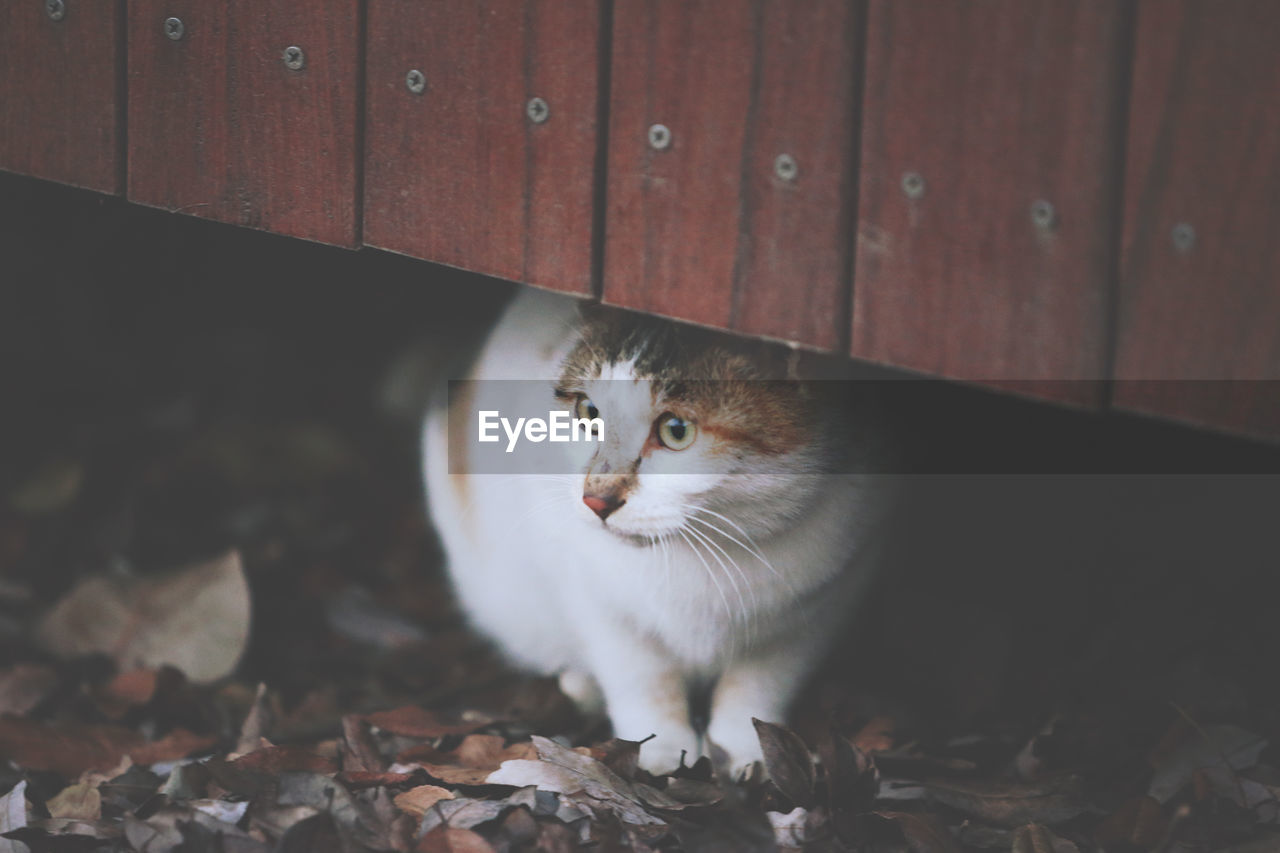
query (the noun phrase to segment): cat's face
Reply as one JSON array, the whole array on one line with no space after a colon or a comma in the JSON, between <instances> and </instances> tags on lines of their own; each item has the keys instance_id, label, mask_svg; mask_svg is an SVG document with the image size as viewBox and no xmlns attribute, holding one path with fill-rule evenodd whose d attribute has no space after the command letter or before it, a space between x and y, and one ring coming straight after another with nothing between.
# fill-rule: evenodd
<instances>
[{"instance_id":1,"label":"cat's face","mask_svg":"<svg viewBox=\"0 0 1280 853\"><path fill-rule=\"evenodd\" d=\"M763 379L772 372L757 353L738 350L706 335L640 319L607 315L584 323L582 338L566 359L554 396L576 418L600 418L605 426L602 441L576 445L578 473L568 484L573 511L582 522L603 529L641 546L676 534L693 537L717 528L722 534L755 536L770 533L804 510L814 489L821 466L822 415L803 383Z\"/></svg>"}]
</instances>

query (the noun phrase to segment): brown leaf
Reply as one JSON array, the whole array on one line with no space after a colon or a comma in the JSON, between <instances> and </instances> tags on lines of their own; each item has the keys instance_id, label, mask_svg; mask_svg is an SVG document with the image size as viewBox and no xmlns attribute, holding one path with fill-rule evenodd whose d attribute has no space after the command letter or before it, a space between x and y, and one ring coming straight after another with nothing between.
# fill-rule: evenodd
<instances>
[{"instance_id":1,"label":"brown leaf","mask_svg":"<svg viewBox=\"0 0 1280 853\"><path fill-rule=\"evenodd\" d=\"M882 811L873 813L878 817L891 822L900 830L907 845L907 849L913 853L962 853L962 848L947 828L936 816L916 813Z\"/></svg>"},{"instance_id":2,"label":"brown leaf","mask_svg":"<svg viewBox=\"0 0 1280 853\"><path fill-rule=\"evenodd\" d=\"M807 809L814 805L814 790L816 779L814 764L807 747L797 735L784 727L752 718L763 752L765 769L778 789L794 803Z\"/></svg>"},{"instance_id":3,"label":"brown leaf","mask_svg":"<svg viewBox=\"0 0 1280 853\"><path fill-rule=\"evenodd\" d=\"M1042 825L1032 823L1020 827L1014 832L1011 853L1079 853L1079 849L1076 844L1055 834Z\"/></svg>"},{"instance_id":4,"label":"brown leaf","mask_svg":"<svg viewBox=\"0 0 1280 853\"><path fill-rule=\"evenodd\" d=\"M93 697L99 709L111 719L119 719L134 708L149 703L156 692L158 674L156 670L140 669L120 673L108 683L95 691Z\"/></svg>"},{"instance_id":5,"label":"brown leaf","mask_svg":"<svg viewBox=\"0 0 1280 853\"><path fill-rule=\"evenodd\" d=\"M1058 824L1079 815L1087 806L1080 794L1080 780L1076 776L1060 775L1031 782L1017 782L1005 780L968 780L936 778L924 782L928 793L935 800L970 815L1003 826L1014 827L1029 823Z\"/></svg>"},{"instance_id":6,"label":"brown leaf","mask_svg":"<svg viewBox=\"0 0 1280 853\"><path fill-rule=\"evenodd\" d=\"M413 779L415 774L411 773L391 772L343 771L337 774L337 778L350 790L355 791L371 788L394 786L404 784Z\"/></svg>"},{"instance_id":7,"label":"brown leaf","mask_svg":"<svg viewBox=\"0 0 1280 853\"><path fill-rule=\"evenodd\" d=\"M51 817L76 820L95 821L101 819L101 797L96 783L85 781L67 787L45 803Z\"/></svg>"},{"instance_id":8,"label":"brown leaf","mask_svg":"<svg viewBox=\"0 0 1280 853\"><path fill-rule=\"evenodd\" d=\"M349 771L382 772L386 765L369 730L369 723L358 715L347 715L342 718L342 728L343 732L342 747L343 768Z\"/></svg>"},{"instance_id":9,"label":"brown leaf","mask_svg":"<svg viewBox=\"0 0 1280 853\"><path fill-rule=\"evenodd\" d=\"M444 826L440 826L423 836L415 847L415 853L494 853L492 846L480 835L470 830Z\"/></svg>"},{"instance_id":10,"label":"brown leaf","mask_svg":"<svg viewBox=\"0 0 1280 853\"><path fill-rule=\"evenodd\" d=\"M655 789L625 780L591 757L563 747L545 738L533 736L532 740L540 760L515 759L504 762L500 769L489 775L488 783L518 787L535 786L539 789L566 795L582 794L591 799L596 806L607 808L625 823L641 826L662 826L666 822L646 811L647 807L663 809L680 809L683 804Z\"/></svg>"},{"instance_id":11,"label":"brown leaf","mask_svg":"<svg viewBox=\"0 0 1280 853\"><path fill-rule=\"evenodd\" d=\"M256 750L241 756L230 762L231 766L241 771L256 771L271 775L287 772L309 772L329 775L337 772L337 766L330 760L300 747L290 746L272 746Z\"/></svg>"},{"instance_id":12,"label":"brown leaf","mask_svg":"<svg viewBox=\"0 0 1280 853\"><path fill-rule=\"evenodd\" d=\"M892 717L885 716L878 716L873 718L859 730L852 740L852 744L859 750L865 753L886 752L893 749L895 741L895 723Z\"/></svg>"},{"instance_id":13,"label":"brown leaf","mask_svg":"<svg viewBox=\"0 0 1280 853\"><path fill-rule=\"evenodd\" d=\"M442 800L455 798L455 794L447 789L431 785L422 785L411 789L395 796L394 804L403 811L421 817L436 803Z\"/></svg>"},{"instance_id":14,"label":"brown leaf","mask_svg":"<svg viewBox=\"0 0 1280 853\"><path fill-rule=\"evenodd\" d=\"M406 706L395 709L371 713L364 718L368 723L392 734L413 738L429 739L449 735L468 734L492 724L493 720L486 718L470 720L446 719L430 711L417 706Z\"/></svg>"},{"instance_id":15,"label":"brown leaf","mask_svg":"<svg viewBox=\"0 0 1280 853\"><path fill-rule=\"evenodd\" d=\"M1117 810L1098 825L1094 831L1094 836L1100 845L1107 847L1132 845L1142 849L1151 849L1163 840L1168 830L1168 822L1159 803L1150 796L1138 796L1125 801Z\"/></svg>"},{"instance_id":16,"label":"brown leaf","mask_svg":"<svg viewBox=\"0 0 1280 853\"><path fill-rule=\"evenodd\" d=\"M537 759L537 752L531 743L525 742L504 746L504 740L501 736L473 734L466 736L454 751L440 752L433 750L411 750L398 759L403 762L411 761L418 764L434 777L450 784L461 785L484 785L490 773L499 769L504 761L516 759Z\"/></svg>"},{"instance_id":17,"label":"brown leaf","mask_svg":"<svg viewBox=\"0 0 1280 853\"><path fill-rule=\"evenodd\" d=\"M179 760L210 749L218 739L212 735L198 735L183 729L176 729L158 741L140 744L127 750L127 755L138 765L146 765Z\"/></svg>"},{"instance_id":18,"label":"brown leaf","mask_svg":"<svg viewBox=\"0 0 1280 853\"><path fill-rule=\"evenodd\" d=\"M87 770L106 770L116 766L124 755L143 744L141 737L130 730L111 726L84 726L76 728L56 728L40 723L10 718L0 718L0 757L7 757L26 770L45 770L57 772L68 778L75 778Z\"/></svg>"},{"instance_id":19,"label":"brown leaf","mask_svg":"<svg viewBox=\"0 0 1280 853\"><path fill-rule=\"evenodd\" d=\"M22 716L32 710L52 692L59 682L58 675L50 668L38 665L19 664L0 673L0 715Z\"/></svg>"},{"instance_id":20,"label":"brown leaf","mask_svg":"<svg viewBox=\"0 0 1280 853\"><path fill-rule=\"evenodd\" d=\"M193 682L209 682L227 675L235 668L247 645L250 615L249 591L237 551L166 577L121 580L110 576L90 577L80 582L45 616L36 633L40 644L64 659L94 653L111 655L121 669L153 668L168 664L182 670Z\"/></svg>"},{"instance_id":21,"label":"brown leaf","mask_svg":"<svg viewBox=\"0 0 1280 853\"><path fill-rule=\"evenodd\" d=\"M602 743L594 745L590 749L591 756L625 779L634 780L638 766L638 762L641 743L617 738L613 738Z\"/></svg>"}]
</instances>

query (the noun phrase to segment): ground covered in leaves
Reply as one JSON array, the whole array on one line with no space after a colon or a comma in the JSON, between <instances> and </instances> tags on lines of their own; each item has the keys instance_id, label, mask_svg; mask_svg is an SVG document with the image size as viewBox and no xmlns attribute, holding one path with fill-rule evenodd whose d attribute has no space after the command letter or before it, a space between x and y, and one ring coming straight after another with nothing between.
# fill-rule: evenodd
<instances>
[{"instance_id":1,"label":"ground covered in leaves","mask_svg":"<svg viewBox=\"0 0 1280 853\"><path fill-rule=\"evenodd\" d=\"M5 177L2 245L14 274L0 290L0 344L8 371L0 475L0 850L274 851L879 850L888 851L1280 850L1280 723L1273 634L1244 630L1268 621L1274 599L1253 574L1227 585L1228 565L1203 565L1205 574L1112 579L1106 620L1024 585L947 579L885 599L864 631L859 661L833 660L802 699L793 720L758 723L767 765L751 780L724 780L707 759L662 778L637 770L638 744L610 739L606 721L581 717L550 681L512 672L465 625L451 603L420 508L412 424L386 381L397 354L423 326L447 324L501 297L501 286L440 271L425 296L422 266L379 255L351 255L125 207L119 203ZM986 606L963 604L948 591L977 585ZM466 294L443 308L438 293Z\"/></svg>"}]
</instances>

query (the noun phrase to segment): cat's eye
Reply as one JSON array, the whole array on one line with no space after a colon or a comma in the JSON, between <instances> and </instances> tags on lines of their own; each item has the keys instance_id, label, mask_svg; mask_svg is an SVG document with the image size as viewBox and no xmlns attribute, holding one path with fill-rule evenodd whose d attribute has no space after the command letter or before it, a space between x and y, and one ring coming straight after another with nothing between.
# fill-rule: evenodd
<instances>
[{"instance_id":1,"label":"cat's eye","mask_svg":"<svg viewBox=\"0 0 1280 853\"><path fill-rule=\"evenodd\" d=\"M578 398L575 408L575 417L582 419L597 419L600 415L599 410L589 398L584 396Z\"/></svg>"},{"instance_id":2,"label":"cat's eye","mask_svg":"<svg viewBox=\"0 0 1280 853\"><path fill-rule=\"evenodd\" d=\"M660 443L669 449L677 451L686 449L693 444L697 435L697 427L693 422L687 421L673 414L667 413L659 417L657 421L657 433Z\"/></svg>"}]
</instances>

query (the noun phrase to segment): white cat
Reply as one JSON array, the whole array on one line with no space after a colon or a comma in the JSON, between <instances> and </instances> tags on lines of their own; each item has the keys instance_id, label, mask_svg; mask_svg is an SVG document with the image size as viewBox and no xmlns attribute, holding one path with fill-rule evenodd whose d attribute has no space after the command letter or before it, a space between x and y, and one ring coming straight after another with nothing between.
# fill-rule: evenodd
<instances>
[{"instance_id":1,"label":"white cat","mask_svg":"<svg viewBox=\"0 0 1280 853\"><path fill-rule=\"evenodd\" d=\"M574 299L525 288L505 311L471 368L470 383L428 413L423 435L427 499L457 593L473 623L519 664L558 677L565 692L586 709L606 709L617 737L643 741L641 764L653 772L667 772L719 746L739 772L762 756L751 717L779 721L872 576L878 528L892 500L883 478L847 473L856 455L881 453L871 415L828 400L813 383L759 380L785 372L775 349L596 306L581 311ZM517 473L478 460L477 413L511 408L516 383L546 405L605 422L602 441L541 445L537 473ZM691 702L709 695L709 723L701 734L691 720Z\"/></svg>"}]
</instances>

